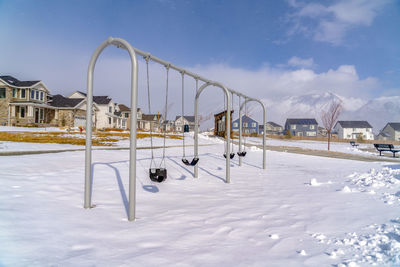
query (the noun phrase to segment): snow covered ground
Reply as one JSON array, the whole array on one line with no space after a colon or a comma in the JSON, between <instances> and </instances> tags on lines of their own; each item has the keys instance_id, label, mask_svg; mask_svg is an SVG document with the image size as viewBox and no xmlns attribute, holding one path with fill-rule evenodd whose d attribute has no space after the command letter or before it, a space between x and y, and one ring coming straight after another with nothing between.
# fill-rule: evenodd
<instances>
[{"instance_id":1,"label":"snow covered ground","mask_svg":"<svg viewBox=\"0 0 400 267\"><path fill-rule=\"evenodd\" d=\"M295 140L275 139L267 138L266 145L275 146L280 146L297 147L306 149L319 150L327 150L327 142L319 141L299 140ZM358 154L366 156L375 156L379 154L361 150L362 149L374 149L373 144L366 144L362 143L356 148L352 147L347 141L346 143L340 142L331 142L330 147L330 151L339 152L345 153ZM262 144L262 138L251 137L247 137L246 142L250 144L255 144L259 145Z\"/></svg>"},{"instance_id":2,"label":"snow covered ground","mask_svg":"<svg viewBox=\"0 0 400 267\"><path fill-rule=\"evenodd\" d=\"M94 175L93 202L97 207L89 210L83 209L84 151L49 154L0 157L0 266L231 266L367 266L375 264L379 266L400 266L400 164L374 163L268 151L267 170L261 169L262 151L249 151L241 168L237 164L237 157L232 161L231 184L226 184L222 141L204 137L204 143L214 142L213 146L200 146L199 179L192 178L193 169L180 164L182 148L167 148L168 179L162 184L152 183L148 177L150 150L138 150L137 193L137 221L127 222L128 168L129 151L117 151L93 150ZM161 157L161 150L155 150L156 157ZM187 148L187 155L191 154L194 148ZM137 145L145 145L141 140Z\"/></svg>"}]
</instances>

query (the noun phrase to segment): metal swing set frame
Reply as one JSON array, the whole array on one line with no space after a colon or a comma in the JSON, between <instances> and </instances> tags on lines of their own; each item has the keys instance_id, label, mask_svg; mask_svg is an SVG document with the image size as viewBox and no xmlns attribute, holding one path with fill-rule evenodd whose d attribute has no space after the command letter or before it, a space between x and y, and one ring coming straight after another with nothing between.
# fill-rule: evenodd
<instances>
[{"instance_id":1,"label":"metal swing set frame","mask_svg":"<svg viewBox=\"0 0 400 267\"><path fill-rule=\"evenodd\" d=\"M138 67L137 54L164 66L177 71L193 78L197 81L201 81L205 83L197 90L194 102L195 130L194 137L194 158L198 158L198 143L199 123L198 112L199 98L202 92L208 87L212 86L220 88L225 94L227 102L227 121L230 121L231 101L231 94L244 98L245 100L239 109L239 118L240 122L239 131L239 152L241 152L242 142L242 110L246 103L254 101L260 104L263 110L263 124L265 128L266 120L266 109L264 103L257 99L249 97L241 93L231 89L216 81L209 80L189 71L154 56L149 53L145 52L133 47L125 39L110 37L96 48L92 56L88 67L87 80L87 96L86 119L86 136L85 159L84 207L85 209L92 208L91 200L92 192L92 176L93 172L92 165L92 127L93 83L94 71L97 60L100 55L105 48L111 45L127 50L130 56L131 62L131 96L130 101L131 107L130 126L131 124L130 135L129 183L129 195L128 220L132 221L136 219L136 152L137 142L136 138L137 128L137 106L138 84ZM230 131L231 125L227 122L226 137L226 154L230 155L230 144L231 140ZM263 134L263 159L262 168L266 170L266 133L264 128ZM230 157L226 157L226 183L230 183ZM194 167L194 178L199 178L199 173L198 169L200 161ZM242 166L242 157L239 157L239 165Z\"/></svg>"}]
</instances>

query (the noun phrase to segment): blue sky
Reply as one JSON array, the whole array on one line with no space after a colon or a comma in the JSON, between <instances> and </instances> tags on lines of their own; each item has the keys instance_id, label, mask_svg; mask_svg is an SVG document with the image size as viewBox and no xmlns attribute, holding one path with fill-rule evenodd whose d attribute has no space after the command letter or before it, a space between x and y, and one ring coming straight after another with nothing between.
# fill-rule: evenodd
<instances>
[{"instance_id":1,"label":"blue sky","mask_svg":"<svg viewBox=\"0 0 400 267\"><path fill-rule=\"evenodd\" d=\"M75 90L85 90L87 66L91 55L97 46L109 36L124 38L135 47L221 82L233 88L269 101L275 101L287 96L330 91L349 98L367 100L375 97L400 94L400 1L389 0L369 1L358 0L336 1L174 1L167 0L151 1L82 1L0 0L0 73L12 75L22 80L37 79L43 80L53 93L67 94ZM107 94L124 103L128 95L125 88L129 83L129 60L125 52L109 47L100 58L96 75L96 94ZM154 92L163 92L164 70L151 65ZM171 82L179 86L179 75L174 75ZM171 93L178 98L178 90ZM188 86L193 86L192 81L188 81ZM144 104L142 97L138 104Z\"/></svg>"}]
</instances>

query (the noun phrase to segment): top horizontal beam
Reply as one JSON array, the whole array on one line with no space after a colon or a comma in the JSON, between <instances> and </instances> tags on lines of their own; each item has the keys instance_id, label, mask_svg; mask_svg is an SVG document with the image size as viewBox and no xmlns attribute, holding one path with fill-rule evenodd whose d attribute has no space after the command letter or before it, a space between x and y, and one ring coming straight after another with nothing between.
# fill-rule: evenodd
<instances>
[{"instance_id":1,"label":"top horizontal beam","mask_svg":"<svg viewBox=\"0 0 400 267\"><path fill-rule=\"evenodd\" d=\"M186 75L190 76L195 79L202 81L205 83L209 83L212 84L216 82L203 77L195 73L189 71L183 68L177 66L169 62L152 55L149 53L138 49L134 47L133 48L135 52L135 53L143 57L158 63L166 67L168 67ZM109 36L108 41L108 42L115 46L119 48L126 49L117 39L110 37ZM234 90L230 88L227 88L231 93L244 98L247 99L254 99Z\"/></svg>"}]
</instances>

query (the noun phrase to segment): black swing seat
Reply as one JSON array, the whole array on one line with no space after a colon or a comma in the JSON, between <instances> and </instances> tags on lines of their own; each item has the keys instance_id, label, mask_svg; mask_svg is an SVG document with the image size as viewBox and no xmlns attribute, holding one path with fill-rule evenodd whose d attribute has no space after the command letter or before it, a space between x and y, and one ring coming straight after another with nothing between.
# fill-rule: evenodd
<instances>
[{"instance_id":1,"label":"black swing seat","mask_svg":"<svg viewBox=\"0 0 400 267\"><path fill-rule=\"evenodd\" d=\"M194 166L198 163L199 159L200 158L195 157L195 159L194 157L190 163L186 158L182 158L182 161L185 165L190 166Z\"/></svg>"},{"instance_id":2,"label":"black swing seat","mask_svg":"<svg viewBox=\"0 0 400 267\"><path fill-rule=\"evenodd\" d=\"M163 168L150 168L149 171L149 176L152 181L161 183L167 179L167 169Z\"/></svg>"},{"instance_id":3,"label":"black swing seat","mask_svg":"<svg viewBox=\"0 0 400 267\"><path fill-rule=\"evenodd\" d=\"M247 152L245 151L241 151L243 152L237 152L237 153L239 157L243 157L246 156Z\"/></svg>"},{"instance_id":4,"label":"black swing seat","mask_svg":"<svg viewBox=\"0 0 400 267\"><path fill-rule=\"evenodd\" d=\"M230 153L230 159L233 159L235 155L235 153ZM224 158L226 158L226 153L224 153Z\"/></svg>"}]
</instances>

